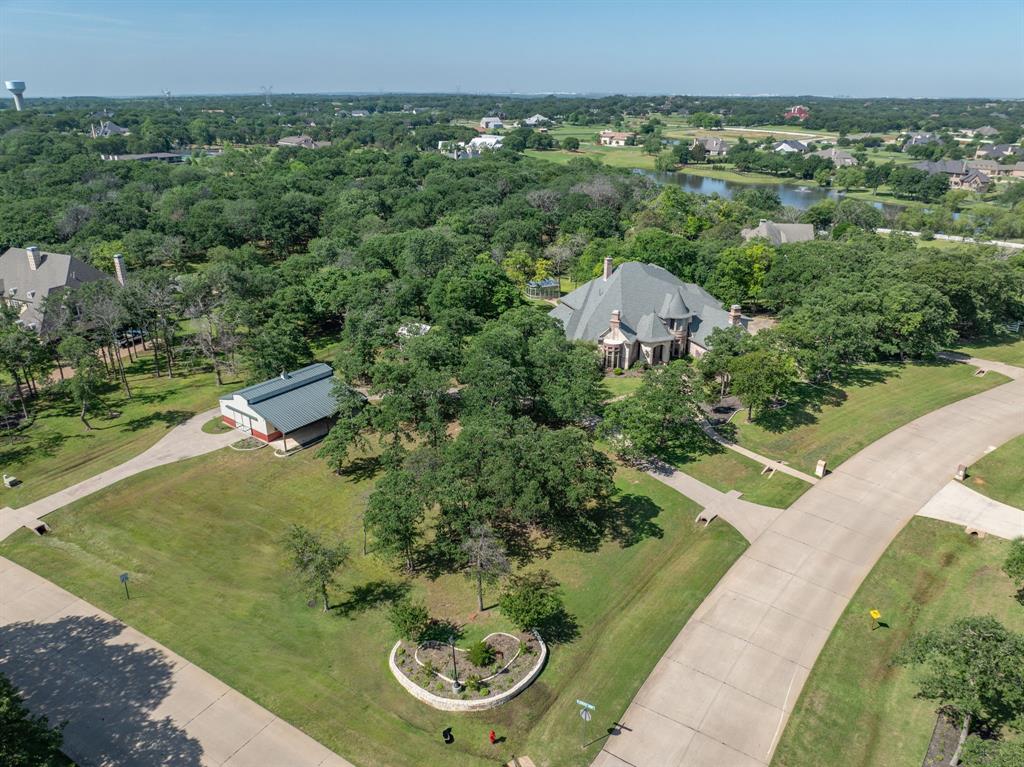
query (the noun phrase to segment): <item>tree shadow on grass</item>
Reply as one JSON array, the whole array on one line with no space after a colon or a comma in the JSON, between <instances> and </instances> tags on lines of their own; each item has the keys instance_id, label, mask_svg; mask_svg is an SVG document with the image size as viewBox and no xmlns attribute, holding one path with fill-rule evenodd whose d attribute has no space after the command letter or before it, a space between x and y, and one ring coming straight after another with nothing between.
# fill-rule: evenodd
<instances>
[{"instance_id":1,"label":"tree shadow on grass","mask_svg":"<svg viewBox=\"0 0 1024 767\"><path fill-rule=\"evenodd\" d=\"M578 623L575 617L567 612L564 608L560 609L540 621L536 628L544 641L550 645L570 643L579 637L580 633Z\"/></svg>"},{"instance_id":2,"label":"tree shadow on grass","mask_svg":"<svg viewBox=\"0 0 1024 767\"><path fill-rule=\"evenodd\" d=\"M168 718L150 718L172 690L172 667L158 650L125 643L121 635L125 627L118 622L94 616L69 616L49 623L21 622L0 627L0 668L22 691L30 711L47 716L52 725L67 721L63 750L79 764L133 764L199 767L202 763L203 746Z\"/></svg>"},{"instance_id":3,"label":"tree shadow on grass","mask_svg":"<svg viewBox=\"0 0 1024 767\"><path fill-rule=\"evenodd\" d=\"M84 435L70 435L50 432L34 437L27 433L15 434L8 438L0 438L0 462L5 464L24 463L37 458L47 458L56 455L67 441L86 436Z\"/></svg>"},{"instance_id":4,"label":"tree shadow on grass","mask_svg":"<svg viewBox=\"0 0 1024 767\"><path fill-rule=\"evenodd\" d=\"M178 426L186 422L194 415L191 411L181 410L167 410L152 413L132 420L122 425L125 431L134 432L146 429L155 424L162 423L168 429Z\"/></svg>"},{"instance_id":5,"label":"tree shadow on grass","mask_svg":"<svg viewBox=\"0 0 1024 767\"><path fill-rule=\"evenodd\" d=\"M381 457L376 455L356 458L352 460L338 471L339 475L355 481L367 481L375 478L382 468Z\"/></svg>"},{"instance_id":6,"label":"tree shadow on grass","mask_svg":"<svg viewBox=\"0 0 1024 767\"><path fill-rule=\"evenodd\" d=\"M347 596L342 602L333 605L329 608L339 617L351 617L358 613L381 606L385 604L390 604L406 596L410 588L410 583L403 581L392 581L376 580L349 589Z\"/></svg>"}]
</instances>

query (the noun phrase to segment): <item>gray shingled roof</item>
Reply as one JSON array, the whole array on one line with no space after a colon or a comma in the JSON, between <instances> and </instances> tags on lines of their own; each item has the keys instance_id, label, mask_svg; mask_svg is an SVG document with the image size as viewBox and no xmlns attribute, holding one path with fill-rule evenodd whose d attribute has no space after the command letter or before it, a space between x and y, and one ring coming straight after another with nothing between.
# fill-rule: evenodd
<instances>
[{"instance_id":1,"label":"gray shingled roof","mask_svg":"<svg viewBox=\"0 0 1024 767\"><path fill-rule=\"evenodd\" d=\"M586 283L562 298L550 315L563 323L567 337L572 340L596 341L608 330L612 311L620 311L620 331L631 341L653 342L671 340L671 335L661 319L690 319L690 336L704 338L715 327L728 327L728 312L723 310L720 302L700 286L683 282L661 266L636 262L627 262L619 266L607 280L600 276Z\"/></svg>"},{"instance_id":2,"label":"gray shingled roof","mask_svg":"<svg viewBox=\"0 0 1024 767\"><path fill-rule=\"evenodd\" d=\"M741 229L741 236L746 240L757 238L765 238L774 245L813 240L814 236L814 226L809 224L795 224L779 223L763 220L754 228Z\"/></svg>"},{"instance_id":3,"label":"gray shingled roof","mask_svg":"<svg viewBox=\"0 0 1024 767\"><path fill-rule=\"evenodd\" d=\"M70 255L41 251L42 262L35 271L30 268L26 248L10 248L0 256L0 291L5 299L17 301L24 309L18 317L24 326L39 330L43 328L44 318L41 304L49 293L65 288L73 289L85 283L113 277Z\"/></svg>"},{"instance_id":4,"label":"gray shingled roof","mask_svg":"<svg viewBox=\"0 0 1024 767\"><path fill-rule=\"evenodd\" d=\"M315 363L306 367L220 397L221 400L232 400L236 395L246 401L250 408L282 432L287 433L336 414L338 405L334 393L333 369L325 363Z\"/></svg>"}]
</instances>

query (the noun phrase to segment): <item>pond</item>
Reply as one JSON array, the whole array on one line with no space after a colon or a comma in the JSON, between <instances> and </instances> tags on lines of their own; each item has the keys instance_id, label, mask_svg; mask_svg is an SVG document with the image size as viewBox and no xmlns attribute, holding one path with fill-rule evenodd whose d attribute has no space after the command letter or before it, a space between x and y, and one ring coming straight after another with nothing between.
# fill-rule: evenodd
<instances>
[{"instance_id":1,"label":"pond","mask_svg":"<svg viewBox=\"0 0 1024 767\"><path fill-rule=\"evenodd\" d=\"M776 193L783 205L801 209L805 209L825 199L840 200L845 196L835 190L818 186L811 181L801 185L785 183L739 183L726 180L679 172L658 172L638 169L634 171L646 176L661 184L674 184L686 191L706 195L716 194L725 199L731 199L739 192L745 189L766 189ZM878 202L871 203L887 216L894 216L903 210L903 206Z\"/></svg>"}]
</instances>

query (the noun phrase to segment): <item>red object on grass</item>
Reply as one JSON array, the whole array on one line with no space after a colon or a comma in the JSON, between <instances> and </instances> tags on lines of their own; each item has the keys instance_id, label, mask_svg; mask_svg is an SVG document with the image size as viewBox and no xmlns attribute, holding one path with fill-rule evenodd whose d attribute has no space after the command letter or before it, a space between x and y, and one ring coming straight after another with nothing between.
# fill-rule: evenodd
<instances>
[{"instance_id":1,"label":"red object on grass","mask_svg":"<svg viewBox=\"0 0 1024 767\"><path fill-rule=\"evenodd\" d=\"M489 740L491 744L495 744L496 740L496 735L494 730L490 730L489 735Z\"/></svg>"}]
</instances>

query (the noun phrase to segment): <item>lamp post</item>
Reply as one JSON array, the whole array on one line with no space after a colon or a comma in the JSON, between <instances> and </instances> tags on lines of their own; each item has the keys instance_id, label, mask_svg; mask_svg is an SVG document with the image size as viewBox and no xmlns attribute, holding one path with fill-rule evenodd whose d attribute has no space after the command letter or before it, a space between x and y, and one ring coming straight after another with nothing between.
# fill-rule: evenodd
<instances>
[{"instance_id":1,"label":"lamp post","mask_svg":"<svg viewBox=\"0 0 1024 767\"><path fill-rule=\"evenodd\" d=\"M449 637L449 642L452 654L453 674L453 679L452 686L453 692L457 693L461 691L462 687L458 680L456 657L455 650L455 638L453 635Z\"/></svg>"}]
</instances>

